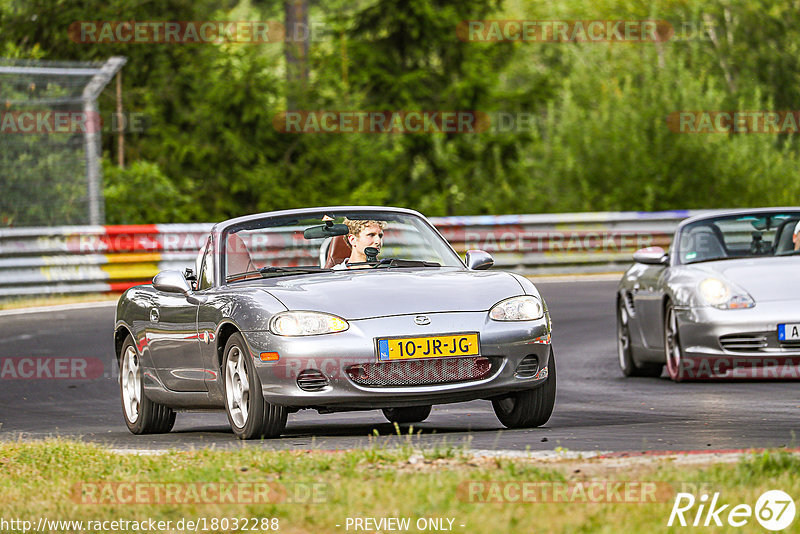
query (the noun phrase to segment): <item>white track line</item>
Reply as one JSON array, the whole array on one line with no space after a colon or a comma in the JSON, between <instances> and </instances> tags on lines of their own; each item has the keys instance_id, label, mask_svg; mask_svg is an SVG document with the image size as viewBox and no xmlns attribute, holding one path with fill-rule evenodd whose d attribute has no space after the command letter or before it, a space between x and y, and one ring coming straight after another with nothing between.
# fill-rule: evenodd
<instances>
[{"instance_id":1,"label":"white track line","mask_svg":"<svg viewBox=\"0 0 800 534\"><path fill-rule=\"evenodd\" d=\"M0 310L0 317L7 316L40 313L58 312L94 308L111 307L116 305L118 301L101 301L99 302L90 302L69 304L49 306L35 307L4 310Z\"/></svg>"}]
</instances>

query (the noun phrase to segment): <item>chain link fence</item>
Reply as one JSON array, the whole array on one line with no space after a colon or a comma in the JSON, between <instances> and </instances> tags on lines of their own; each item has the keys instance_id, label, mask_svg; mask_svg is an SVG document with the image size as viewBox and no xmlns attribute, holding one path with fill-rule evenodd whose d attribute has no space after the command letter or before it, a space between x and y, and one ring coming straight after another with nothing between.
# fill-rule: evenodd
<instances>
[{"instance_id":1,"label":"chain link fence","mask_svg":"<svg viewBox=\"0 0 800 534\"><path fill-rule=\"evenodd\" d=\"M104 62L65 62L0 59L0 227L104 224L101 164L101 123L96 101L100 93L126 61L124 57L113 57Z\"/></svg>"}]
</instances>

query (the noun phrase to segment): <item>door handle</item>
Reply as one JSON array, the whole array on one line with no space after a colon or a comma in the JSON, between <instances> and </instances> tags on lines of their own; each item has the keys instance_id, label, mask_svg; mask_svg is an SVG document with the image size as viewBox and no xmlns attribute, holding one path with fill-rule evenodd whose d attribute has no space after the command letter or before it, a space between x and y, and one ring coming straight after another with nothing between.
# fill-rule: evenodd
<instances>
[{"instance_id":1,"label":"door handle","mask_svg":"<svg viewBox=\"0 0 800 534\"><path fill-rule=\"evenodd\" d=\"M150 311L150 321L153 322L158 322L159 320L159 313L157 309L158 308L152 308Z\"/></svg>"}]
</instances>

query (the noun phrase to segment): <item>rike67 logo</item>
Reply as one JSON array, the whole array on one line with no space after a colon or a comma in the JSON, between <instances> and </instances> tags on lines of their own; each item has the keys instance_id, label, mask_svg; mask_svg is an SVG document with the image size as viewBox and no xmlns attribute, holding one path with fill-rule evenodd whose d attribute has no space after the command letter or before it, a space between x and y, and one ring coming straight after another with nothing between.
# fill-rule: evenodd
<instances>
[{"instance_id":1,"label":"rike67 logo","mask_svg":"<svg viewBox=\"0 0 800 534\"><path fill-rule=\"evenodd\" d=\"M724 505L720 500L720 493L716 492L709 498L709 494L702 494L699 499L690 493L677 493L667 525L679 524L680 526L707 527L714 526L721 527L725 524L732 527L742 527L746 525L755 517L756 521L764 528L771 531L780 531L786 529L793 522L796 512L796 507L793 499L786 493L780 490L771 490L762 494L757 500L754 508L747 504L738 504L734 506L728 503Z\"/></svg>"}]
</instances>

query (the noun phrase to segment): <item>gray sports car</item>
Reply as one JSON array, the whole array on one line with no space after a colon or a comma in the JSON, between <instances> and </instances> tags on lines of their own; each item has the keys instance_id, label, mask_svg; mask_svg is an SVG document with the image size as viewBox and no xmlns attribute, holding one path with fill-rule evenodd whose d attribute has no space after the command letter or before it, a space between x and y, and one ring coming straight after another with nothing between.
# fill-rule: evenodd
<instances>
[{"instance_id":1,"label":"gray sports car","mask_svg":"<svg viewBox=\"0 0 800 534\"><path fill-rule=\"evenodd\" d=\"M548 308L536 288L527 278L507 272L486 271L494 262L485 251L467 251L465 263L423 215L409 209L366 207L332 207L280 211L237 218L214 225L192 272L162 271L151 284L131 288L121 297L116 310L115 342L124 419L132 433L168 432L174 424L176 410L225 409L234 434L242 439L279 436L285 428L288 414L307 407L326 412L381 409L390 422L411 423L427 419L432 405L480 399L491 400L497 417L506 428L542 426L551 415L557 390Z\"/></svg>"},{"instance_id":2,"label":"gray sports car","mask_svg":"<svg viewBox=\"0 0 800 534\"><path fill-rule=\"evenodd\" d=\"M634 255L635 264L624 274L617 291L617 331L619 364L625 376L660 376L665 365L672 380L727 378L800 378L800 214L800 208L772 208L729 211L692 217L677 226L669 253L658 247L639 250Z\"/></svg>"}]
</instances>

